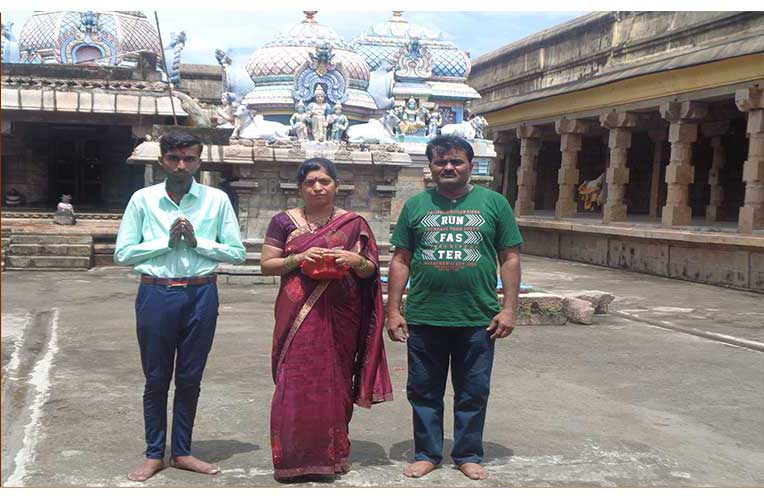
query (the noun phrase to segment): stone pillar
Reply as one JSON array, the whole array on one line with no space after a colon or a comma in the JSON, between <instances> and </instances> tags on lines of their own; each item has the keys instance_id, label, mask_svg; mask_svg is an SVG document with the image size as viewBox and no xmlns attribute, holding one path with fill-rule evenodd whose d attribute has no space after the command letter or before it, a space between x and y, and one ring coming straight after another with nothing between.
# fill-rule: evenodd
<instances>
[{"instance_id":1,"label":"stone pillar","mask_svg":"<svg viewBox=\"0 0 764 500\"><path fill-rule=\"evenodd\" d=\"M661 168L664 160L663 156L664 145L668 136L668 132L667 128L654 128L647 133L654 144L654 153L653 157L651 181L649 211L650 217L657 217L658 213L660 190L660 186L663 179L661 177Z\"/></svg>"},{"instance_id":2,"label":"stone pillar","mask_svg":"<svg viewBox=\"0 0 764 500\"><path fill-rule=\"evenodd\" d=\"M706 213L705 217L707 222L712 222L722 220L721 206L723 199L723 188L720 182L720 171L723 169L726 157L721 137L729 131L729 121L725 120L705 123L701 125L701 133L705 136L710 138L713 154L711 167L709 171L708 182L710 190L710 196L709 203L706 208Z\"/></svg>"},{"instance_id":3,"label":"stone pillar","mask_svg":"<svg viewBox=\"0 0 764 500\"><path fill-rule=\"evenodd\" d=\"M555 125L555 132L560 135L561 164L558 173L559 193L555 208L555 217L558 218L574 216L577 212L576 192L579 181L578 154L582 147L582 135L590 129L590 123L580 120L556 120Z\"/></svg>"},{"instance_id":4,"label":"stone pillar","mask_svg":"<svg viewBox=\"0 0 764 500\"><path fill-rule=\"evenodd\" d=\"M603 127L609 130L608 144L610 149L609 162L605 178L607 186L607 198L603 210L603 222L607 223L626 220L627 210L625 202L625 189L629 179L629 171L627 163L628 150L631 144L631 128L636 127L637 117L632 113L615 111L601 115L600 122Z\"/></svg>"},{"instance_id":5,"label":"stone pillar","mask_svg":"<svg viewBox=\"0 0 764 500\"><path fill-rule=\"evenodd\" d=\"M660 112L664 119L670 122L669 133L669 140L671 144L671 154L669 163L666 169L666 182L668 186L666 203L662 213L662 224L669 227L674 226L685 226L691 224L691 208L689 204L689 185L694 181L694 166L692 162L692 147L697 138L698 126L697 122L707 115L708 107L703 103L686 101L688 102L671 102L660 105Z\"/></svg>"},{"instance_id":6,"label":"stone pillar","mask_svg":"<svg viewBox=\"0 0 764 500\"><path fill-rule=\"evenodd\" d=\"M146 163L144 169L144 187L148 187L154 185L154 165L150 163Z\"/></svg>"},{"instance_id":7,"label":"stone pillar","mask_svg":"<svg viewBox=\"0 0 764 500\"><path fill-rule=\"evenodd\" d=\"M517 138L521 140L520 147L521 162L518 171L518 195L514 210L516 215L520 216L533 214L535 206L535 188L537 173L537 164L538 156L541 146L541 140L542 132L539 127L525 126L521 126L516 130Z\"/></svg>"},{"instance_id":8,"label":"stone pillar","mask_svg":"<svg viewBox=\"0 0 764 500\"><path fill-rule=\"evenodd\" d=\"M757 88L748 88L736 92L735 99L738 109L747 113L747 132L749 139L749 147L748 156L743 168L743 180L746 185L744 206L740 208L738 230L742 233L751 233L756 229L764 229L764 90Z\"/></svg>"}]
</instances>

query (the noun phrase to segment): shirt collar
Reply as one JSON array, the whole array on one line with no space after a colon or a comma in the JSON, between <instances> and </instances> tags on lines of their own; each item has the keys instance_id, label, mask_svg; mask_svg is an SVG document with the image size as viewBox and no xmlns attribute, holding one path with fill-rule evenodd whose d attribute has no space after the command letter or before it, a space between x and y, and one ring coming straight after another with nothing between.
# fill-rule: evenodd
<instances>
[{"instance_id":1,"label":"shirt collar","mask_svg":"<svg viewBox=\"0 0 764 500\"><path fill-rule=\"evenodd\" d=\"M191 185L187 194L194 196L195 198L199 198L201 193L201 188L199 183L192 177L192 181ZM168 193L167 195L166 182L166 178L163 184L163 196L170 200Z\"/></svg>"}]
</instances>

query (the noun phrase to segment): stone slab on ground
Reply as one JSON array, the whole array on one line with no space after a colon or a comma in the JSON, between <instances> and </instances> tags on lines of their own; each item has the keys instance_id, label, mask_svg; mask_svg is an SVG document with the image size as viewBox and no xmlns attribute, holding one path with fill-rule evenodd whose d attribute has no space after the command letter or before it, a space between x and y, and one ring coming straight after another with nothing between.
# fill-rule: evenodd
<instances>
[{"instance_id":1,"label":"stone slab on ground","mask_svg":"<svg viewBox=\"0 0 764 500\"><path fill-rule=\"evenodd\" d=\"M570 294L571 297L584 300L589 302L595 307L595 314L606 314L608 311L608 307L615 297L611 294L607 292L595 290L588 290L586 291L582 291Z\"/></svg>"},{"instance_id":2,"label":"stone slab on ground","mask_svg":"<svg viewBox=\"0 0 764 500\"><path fill-rule=\"evenodd\" d=\"M567 322L567 318L564 308L564 297L552 294L536 292L518 295L518 306L517 325L563 325Z\"/></svg>"},{"instance_id":3,"label":"stone slab on ground","mask_svg":"<svg viewBox=\"0 0 764 500\"><path fill-rule=\"evenodd\" d=\"M563 309L568 320L574 323L588 325L593 324L593 319L595 312L595 308L591 302L573 297L565 297L563 301Z\"/></svg>"}]
</instances>

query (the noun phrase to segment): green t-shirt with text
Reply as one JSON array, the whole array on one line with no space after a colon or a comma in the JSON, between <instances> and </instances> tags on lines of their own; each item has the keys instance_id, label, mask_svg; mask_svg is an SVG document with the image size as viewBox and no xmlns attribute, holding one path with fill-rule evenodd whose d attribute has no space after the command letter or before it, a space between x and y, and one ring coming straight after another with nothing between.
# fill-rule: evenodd
<instances>
[{"instance_id":1,"label":"green t-shirt with text","mask_svg":"<svg viewBox=\"0 0 764 500\"><path fill-rule=\"evenodd\" d=\"M391 245L411 251L411 281L405 311L407 323L438 326L488 326L492 319L501 309L496 290L497 281L498 251L523 243L511 206L501 194L480 186L474 186L466 196L456 200L451 200L441 195L434 189L429 189L409 199L404 205L391 240Z\"/></svg>"}]
</instances>

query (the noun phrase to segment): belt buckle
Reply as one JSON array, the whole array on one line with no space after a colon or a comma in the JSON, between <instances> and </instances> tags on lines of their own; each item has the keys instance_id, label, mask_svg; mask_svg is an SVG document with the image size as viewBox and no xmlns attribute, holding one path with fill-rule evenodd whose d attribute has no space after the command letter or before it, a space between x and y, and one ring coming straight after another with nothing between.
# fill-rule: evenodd
<instances>
[{"instance_id":1,"label":"belt buckle","mask_svg":"<svg viewBox=\"0 0 764 500\"><path fill-rule=\"evenodd\" d=\"M169 280L169 284L166 286L169 288L186 288L188 285L188 280L186 279L178 280L170 278Z\"/></svg>"}]
</instances>

